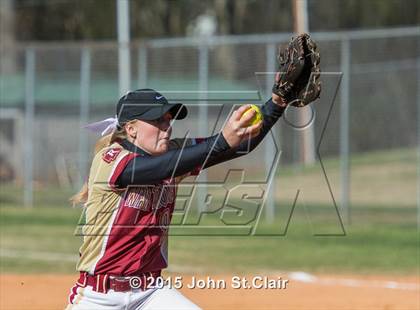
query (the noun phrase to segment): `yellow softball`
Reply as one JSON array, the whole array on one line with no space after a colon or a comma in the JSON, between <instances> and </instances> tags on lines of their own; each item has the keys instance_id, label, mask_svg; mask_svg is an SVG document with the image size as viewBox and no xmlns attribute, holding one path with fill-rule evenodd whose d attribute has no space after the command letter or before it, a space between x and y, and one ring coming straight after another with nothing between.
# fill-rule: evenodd
<instances>
[{"instance_id":1,"label":"yellow softball","mask_svg":"<svg viewBox=\"0 0 420 310\"><path fill-rule=\"evenodd\" d=\"M261 111L259 107L255 105L251 105L242 115L242 117L245 117L249 112L250 114L252 110L256 111L255 115L254 116L249 123L250 127L251 126L260 122L263 118L262 112Z\"/></svg>"}]
</instances>

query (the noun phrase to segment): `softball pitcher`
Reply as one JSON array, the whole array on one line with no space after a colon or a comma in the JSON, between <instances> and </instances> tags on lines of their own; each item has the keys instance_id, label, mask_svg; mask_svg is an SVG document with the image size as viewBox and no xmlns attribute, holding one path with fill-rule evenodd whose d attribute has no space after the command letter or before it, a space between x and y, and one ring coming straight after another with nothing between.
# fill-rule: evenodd
<instances>
[{"instance_id":1,"label":"softball pitcher","mask_svg":"<svg viewBox=\"0 0 420 310\"><path fill-rule=\"evenodd\" d=\"M166 309L200 309L175 289L168 286L160 287L156 285L163 269L167 267L168 230L175 204L177 185L185 176L196 174L201 170L225 161L244 155L247 150L252 151L263 139L282 114L288 103L284 92L284 75L277 75L272 97L261 108L262 120L254 124L250 124L256 112L249 112L250 105L245 105L234 111L221 132L213 136L200 139L171 139L171 120L183 120L187 115L187 108L181 104L170 104L163 95L151 89L142 89L127 93L117 102L117 118L94 124L90 127L97 130L107 126L103 134L108 134L97 142L87 184L72 199L74 204L84 203L84 221L81 233L83 237L77 269L80 273L79 279L70 290L67 309L77 310L88 309L127 309L131 310Z\"/></svg>"}]
</instances>

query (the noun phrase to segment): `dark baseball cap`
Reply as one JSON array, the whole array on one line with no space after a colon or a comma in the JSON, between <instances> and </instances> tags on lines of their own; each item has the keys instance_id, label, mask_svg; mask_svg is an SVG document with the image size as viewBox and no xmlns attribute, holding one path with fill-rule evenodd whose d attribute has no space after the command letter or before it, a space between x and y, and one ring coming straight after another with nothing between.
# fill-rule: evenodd
<instances>
[{"instance_id":1,"label":"dark baseball cap","mask_svg":"<svg viewBox=\"0 0 420 310\"><path fill-rule=\"evenodd\" d=\"M144 120L154 120L158 119L168 112L172 114L173 118L178 120L186 118L188 112L186 107L181 103L169 103L167 99L160 93L152 89L139 89L137 90L128 92L128 93L119 99L116 112L118 119L118 123L121 125L127 122L135 119Z\"/></svg>"}]
</instances>

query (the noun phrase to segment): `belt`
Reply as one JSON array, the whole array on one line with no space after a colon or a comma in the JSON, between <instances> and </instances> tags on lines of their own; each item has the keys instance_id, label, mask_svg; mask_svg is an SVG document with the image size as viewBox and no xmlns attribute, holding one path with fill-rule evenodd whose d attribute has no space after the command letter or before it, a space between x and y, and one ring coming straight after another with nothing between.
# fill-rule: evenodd
<instances>
[{"instance_id":1,"label":"belt","mask_svg":"<svg viewBox=\"0 0 420 310\"><path fill-rule=\"evenodd\" d=\"M134 289L146 290L149 285L156 285L156 280L161 274L161 270L158 271L142 273L138 275L130 276L117 276L105 274L91 275L86 272L80 272L80 276L77 284L82 287L91 286L95 292L106 293L111 289L117 292L126 292L131 291Z\"/></svg>"}]
</instances>

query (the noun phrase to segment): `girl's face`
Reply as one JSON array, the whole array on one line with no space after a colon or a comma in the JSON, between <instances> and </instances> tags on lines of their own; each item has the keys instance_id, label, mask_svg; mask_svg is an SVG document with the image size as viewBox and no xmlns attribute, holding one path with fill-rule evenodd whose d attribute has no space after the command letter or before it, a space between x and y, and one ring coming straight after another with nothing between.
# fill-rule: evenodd
<instances>
[{"instance_id":1,"label":"girl's face","mask_svg":"<svg viewBox=\"0 0 420 310\"><path fill-rule=\"evenodd\" d=\"M128 136L128 140L148 153L152 155L159 155L163 154L168 151L169 147L169 141L171 136L172 130L171 124L172 116L168 111L167 113L157 120L149 121L138 120L134 122L127 123L125 128Z\"/></svg>"}]
</instances>

